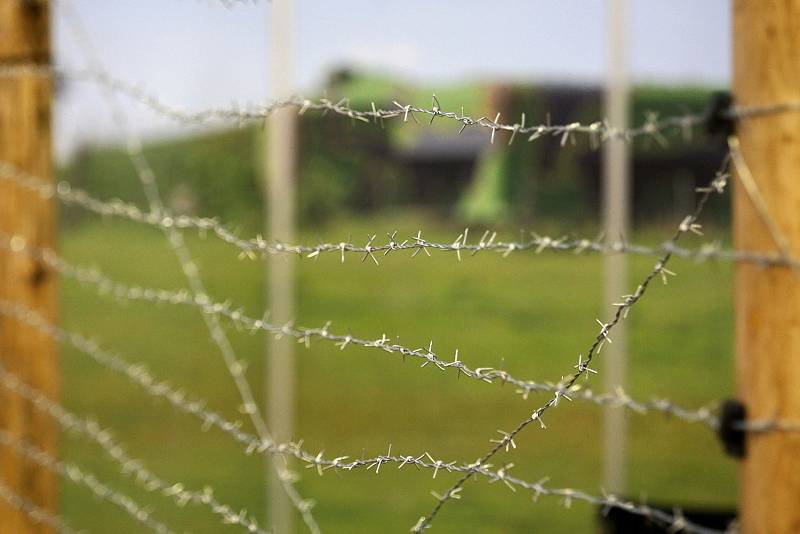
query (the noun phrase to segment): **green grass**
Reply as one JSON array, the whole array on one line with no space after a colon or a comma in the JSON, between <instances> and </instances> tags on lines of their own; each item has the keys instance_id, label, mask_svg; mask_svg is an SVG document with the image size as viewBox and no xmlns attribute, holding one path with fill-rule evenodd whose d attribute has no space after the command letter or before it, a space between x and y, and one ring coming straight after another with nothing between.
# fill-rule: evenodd
<instances>
[{"instance_id":1,"label":"green grass","mask_svg":"<svg viewBox=\"0 0 800 534\"><path fill-rule=\"evenodd\" d=\"M422 346L433 338L436 351L446 355L459 349L462 360L472 366L501 367L523 377L554 381L570 370L597 332L596 318L601 316L601 257L529 252L503 257L487 253L459 262L451 255L419 256L412 261L406 252L382 258L380 267L351 255L343 265L336 254L299 262L297 324L320 325L332 319L332 329L365 337L398 336L405 345ZM497 429L511 429L546 398L521 399L508 387L480 383L369 348L340 349L319 341L307 349L297 345L298 387L297 437L305 438L305 447L335 457L383 454L391 442L393 452L417 454L427 451L437 458L472 461L486 450ZM671 268L679 274L666 287L657 282L630 315L630 392L641 397L663 396L695 406L730 394L732 376L730 266L677 260ZM243 455L237 445L216 430L202 432L197 423L66 347L63 352L63 401L71 410L93 415L157 473L196 488L211 484L220 499L264 517L264 461ZM209 401L210 406L236 418L236 392L195 309L115 302L71 281L63 281L62 314L65 327L87 333L131 360L146 362L157 375ZM734 504L736 494L735 463L723 455L711 431L658 416L630 415L630 495L646 494L649 501L682 504ZM405 531L435 503L429 491L443 492L456 477L385 466L380 472L328 472L322 477L301 468L300 492L317 501L316 516L325 532ZM548 476L551 485L601 491L602 410L575 401L547 413L547 431L530 428L519 437L516 451L498 454L495 464L515 462L514 474L533 481ZM584 532L592 530L595 510L576 502L568 511L553 497L533 502L529 495L481 481L467 484L461 500L446 507L435 524L437 532ZM186 285L160 232L111 222L80 225L63 236L62 251L71 261L95 264L117 279L150 286L176 288ZM213 239L189 239L212 296L242 304L251 315L263 311L262 263L237 259L236 251ZM62 456L89 468L152 506L156 515L181 532L237 532L200 507L177 508L162 497L145 494L117 471L95 446L65 435ZM429 216L412 213L341 221L304 238L338 240L351 233L357 240L371 232L398 230L410 236L421 226L431 238L452 239L458 232ZM63 511L77 526L96 532L141 532L141 528L112 506L95 501L81 489L62 483ZM261 393L263 336L228 330L256 390ZM634 258L631 286L652 266L653 258ZM641 239L658 242L669 229L649 230ZM602 374L591 380L600 389Z\"/></svg>"}]
</instances>

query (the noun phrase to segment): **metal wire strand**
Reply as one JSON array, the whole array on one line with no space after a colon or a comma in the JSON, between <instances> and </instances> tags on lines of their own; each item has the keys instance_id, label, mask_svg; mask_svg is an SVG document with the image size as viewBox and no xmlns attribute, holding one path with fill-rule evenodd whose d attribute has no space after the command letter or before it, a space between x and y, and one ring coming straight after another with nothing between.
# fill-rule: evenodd
<instances>
[{"instance_id":1,"label":"metal wire strand","mask_svg":"<svg viewBox=\"0 0 800 534\"><path fill-rule=\"evenodd\" d=\"M460 125L460 133L469 126L485 129L493 143L497 132L509 133L509 144L519 137L531 142L545 136L558 137L562 147L579 135L588 137L594 148L609 138L619 138L627 140L642 136L652 136L661 144L666 143L665 131L679 131L689 137L693 128L706 120L705 114L685 114L661 118L656 113L648 113L644 122L635 128L617 128L603 120L587 123L575 122L557 125L546 122L538 124L526 124L526 114L521 114L519 122L509 123L501 122L499 112L493 119L483 116L474 118L466 115L463 109L459 112L445 110L441 105L437 96L433 94L431 107L421 107L395 101L391 109L379 109L373 101L369 110L361 110L351 107L347 98L336 101L325 98L314 99L298 96L251 105L233 105L229 107L217 107L196 111L187 111L178 106L166 102L156 95L149 92L140 85L117 78L102 69L83 69L53 68L48 71L40 69L42 73L49 73L63 79L88 82L92 82L122 95L169 119L186 124L200 124L213 121L233 122L239 124L263 120L277 110L289 107L296 108L301 116L311 111L338 115L360 122L382 124L385 120L397 119L418 122L417 115L423 116L431 123L437 118L450 121ZM30 72L37 72L32 66Z\"/></svg>"},{"instance_id":2,"label":"metal wire strand","mask_svg":"<svg viewBox=\"0 0 800 534\"><path fill-rule=\"evenodd\" d=\"M88 534L88 531L82 530L77 531L72 529L63 518L44 509L10 489L6 484L0 481L0 497L7 505L16 510L25 514L34 524L43 525L61 534Z\"/></svg>"},{"instance_id":3,"label":"metal wire strand","mask_svg":"<svg viewBox=\"0 0 800 534\"><path fill-rule=\"evenodd\" d=\"M485 116L474 118L467 116L462 108L459 113L444 110L434 93L430 107L420 107L395 101L390 109L378 109L373 101L369 110L359 110L351 107L349 97L334 101L324 97L316 99L297 96L282 100L272 100L257 104L233 104L227 107L214 107L197 111L188 111L180 106L168 103L139 84L116 77L104 70L46 66L33 64L0 65L0 77L13 77L23 75L55 76L61 79L96 83L124 96L171 120L191 124L199 124L214 121L234 122L240 124L264 119L276 110L287 107L295 107L301 115L309 111L336 114L355 121L383 124L386 119L402 118L405 124L409 118L418 124L417 114L424 116L431 124L437 117L460 124L460 132L470 125L488 129L492 143L497 131L509 133L509 144L513 143L517 135L526 136L529 142L548 135L559 137L563 147L579 133L589 137L593 147L599 146L599 142L612 138L629 140L643 136L651 136L662 146L668 142L664 134L670 131L679 131L684 140L690 140L695 127L705 124L708 119L707 113L688 113L659 117L657 113L647 112L641 125L630 128L617 128L603 120L586 123L576 122L554 126L548 121L538 124L526 124L526 114L522 113L518 122L512 123L500 122L500 113L496 114L494 119ZM763 105L735 106L724 116L737 120L745 120L800 111L800 101L795 100ZM247 0L219 0L223 3L243 3Z\"/></svg>"},{"instance_id":4,"label":"metal wire strand","mask_svg":"<svg viewBox=\"0 0 800 534\"><path fill-rule=\"evenodd\" d=\"M262 439L271 439L271 434L259 408L249 384L244 375L244 366L240 365L235 351L219 321L218 315L202 313L202 318L210 337L218 349L242 402L242 407ZM115 121L125 132L127 139L127 153L146 196L151 213L165 213L165 209L159 189L155 172L143 150L141 141L130 126L127 116L116 100L115 94L109 89L104 93ZM195 297L201 298L206 295L206 289L193 258L186 244L182 233L174 227L162 227L163 232L180 265L182 271ZM273 462L272 467L276 472L280 484L288 499L300 515L311 534L319 534L320 530L308 503L299 493L295 486L295 477L290 476L286 467L282 463ZM83 50L89 62L97 72L106 72L100 61L81 19L70 4L63 6L73 36Z\"/></svg>"},{"instance_id":5,"label":"metal wire strand","mask_svg":"<svg viewBox=\"0 0 800 534\"><path fill-rule=\"evenodd\" d=\"M517 435L534 422L538 422L543 430L546 426L542 420L543 414L557 405L562 398L569 400L569 389L582 377L588 380L589 375L598 372L591 368L591 363L606 342L611 342L610 333L617 324L627 317L630 310L643 296L652 281L659 276L666 285L669 276L676 275L665 267L673 255L668 251L655 264L653 268L644 278L632 294L622 296L621 301L613 304L616 309L611 319L607 323L599 320L600 330L588 348L586 356L580 355L575 366L576 371L561 380L560 386L546 403L534 411L510 432L504 433L502 439L496 440L495 445L481 458L481 463L488 461L503 448L507 448ZM710 186L698 190L699 198L694 210L682 220L670 239L671 243L677 243L684 234L691 233L701 234L701 225L697 222L712 194L722 194L729 179L727 172L730 155L724 158L720 168ZM427 529L445 504L460 492L466 482L474 475L468 471L446 492L438 498L434 508L426 515L422 516L412 529L415 533Z\"/></svg>"},{"instance_id":6,"label":"metal wire strand","mask_svg":"<svg viewBox=\"0 0 800 534\"><path fill-rule=\"evenodd\" d=\"M158 534L176 534L164 524L153 518L150 510L140 505L131 497L115 489L100 481L97 477L74 464L61 461L45 451L30 443L17 439L10 433L5 430L0 429L0 443L37 464L58 474L68 480L87 489L99 499L111 503L122 510L141 525Z\"/></svg>"},{"instance_id":7,"label":"metal wire strand","mask_svg":"<svg viewBox=\"0 0 800 534\"><path fill-rule=\"evenodd\" d=\"M254 319L229 302L214 301L207 297L199 297L186 290L173 290L130 285L110 278L98 269L69 263L51 249L31 246L20 236L9 236L0 231L0 249L20 254L41 263L61 276L92 287L102 296L109 296L123 302L140 301L166 305L186 305L200 308L204 313L224 317L241 329L252 331L260 330L272 335L293 337L308 347L313 338L335 343L342 349L350 345L398 353L405 358L423 359L423 366L430 364L441 371L454 366L452 361L445 361L432 350L432 343L426 349L413 349L395 343L387 344L385 335L375 340L364 339L351 335L347 336L330 332L330 322L321 329L269 323L266 319ZM602 393L597 393L577 382L567 392L571 400L582 400L602 406L620 407L643 415L654 412L688 423L700 423L712 430L719 429L719 418L713 414L719 402L714 401L698 408L690 408L665 398L655 398L645 401L634 399L621 388ZM455 366L459 374L482 382L514 385L516 393L527 399L530 393L547 392L553 393L559 389L560 384L519 378L504 370L483 367L471 369L459 359L462 366ZM742 429L751 432L782 431L794 431L797 425L789 420L750 420Z\"/></svg>"},{"instance_id":8,"label":"metal wire strand","mask_svg":"<svg viewBox=\"0 0 800 534\"><path fill-rule=\"evenodd\" d=\"M359 255L362 262L368 259L379 265L378 257L401 251L412 251L412 258L423 252L428 256L432 250L453 253L460 260L464 254L474 255L482 251L494 251L505 257L517 251L531 251L538 254L544 251L613 254L621 253L659 257L668 251L673 256L702 261L716 260L730 262L752 263L763 268L782 267L796 270L800 269L800 260L783 254L722 249L719 243L706 243L694 249L683 248L669 241L657 246L631 244L625 241L607 241L595 239L542 236L532 231L529 239L518 241L498 241L496 232L486 231L478 242L468 243L469 229L461 233L452 243L430 241L424 238L421 231L407 239L397 238L397 232L388 233L386 242L376 242L376 233L369 237L364 245L353 244L350 239L336 243L320 243L316 245L302 245L266 242L260 235L253 238L242 238L215 219L173 214L166 210L158 212L145 211L134 205L118 199L104 200L94 197L86 191L73 187L64 180L54 185L7 162L0 161L0 180L9 181L46 199L57 198L66 205L75 206L102 216L115 217L161 229L194 229L204 236L210 233L225 242L239 249L241 257L255 258L257 254L295 254L314 259L325 253L339 254L343 262L346 254Z\"/></svg>"},{"instance_id":9,"label":"metal wire strand","mask_svg":"<svg viewBox=\"0 0 800 534\"><path fill-rule=\"evenodd\" d=\"M509 464L498 470L492 470L492 465L483 459L467 464L437 459L428 452L417 455L392 454L391 446L386 454L352 460L347 455L327 459L323 452L313 453L303 449L303 442L277 443L271 440L264 440L243 430L239 421L231 421L206 407L203 401L191 399L185 392L155 378L140 364L130 363L116 355L102 349L95 342L75 333L68 332L46 321L26 307L0 299L0 314L13 317L63 342L68 342L103 366L115 372L121 373L140 386L150 395L164 399L181 412L192 415L202 422L204 428L216 427L241 444L246 454L262 454L296 458L320 475L331 469L338 472L363 469L373 470L377 475L384 464L396 464L399 469L409 466L432 471L433 477L442 472L478 475L492 483L502 482L511 489L520 488L530 490L534 497L543 496L561 497L566 506L574 499L602 505L605 509L619 508L671 525L684 524L685 520L678 510L670 514L642 504L631 503L613 495L593 496L581 491L567 488L551 489L544 485L545 479L538 482L531 482L509 475L513 465ZM514 446L513 437L508 438L506 433L500 431L506 446ZM705 533L712 531L699 527L695 529L688 523L687 531ZM454 490L456 498L460 490Z\"/></svg>"},{"instance_id":10,"label":"metal wire strand","mask_svg":"<svg viewBox=\"0 0 800 534\"><path fill-rule=\"evenodd\" d=\"M20 236L9 237L0 231L0 249L12 251L40 262L60 275L94 287L100 295L108 295L123 301L140 301L171 305L186 305L199 308L205 314L224 317L239 327L251 331L263 331L271 335L280 336L289 335L309 347L312 339L319 339L334 343L344 350L348 345L376 348L384 352L398 353L405 358L423 359L423 366L431 364L442 371L454 366L459 374L482 382L502 384L509 383L516 387L516 392L526 399L531 392L554 392L559 388L559 384L522 379L514 376L507 371L484 367L471 369L456 356L452 361L444 361L432 349L432 343L425 349L414 349L395 343L389 343L385 335L375 340L364 339L351 335L347 336L330 332L328 323L323 329L274 324L250 317L229 303L215 302L207 296L199 296L187 290L170 290L128 285L110 278L97 269L70 264L51 249L32 247ZM576 383L569 391L571 397L602 405L611 405L625 408L642 414L652 411L657 411L687 422L700 422L711 428L717 428L717 419L713 414L713 404L696 409L690 409L665 399L655 399L644 402L634 400L620 388L612 392L598 395Z\"/></svg>"},{"instance_id":11,"label":"metal wire strand","mask_svg":"<svg viewBox=\"0 0 800 534\"><path fill-rule=\"evenodd\" d=\"M239 526L249 533L268 534L244 508L236 508L218 501L211 486L206 486L201 490L189 489L183 482L168 482L148 468L143 461L132 457L115 439L110 430L104 428L94 420L77 415L50 399L39 390L24 382L0 364L0 384L28 401L38 410L49 415L66 431L81 435L101 447L108 457L117 463L122 473L131 476L142 487L149 492L161 494L182 507L188 504L207 506L214 514L221 516L222 523Z\"/></svg>"}]
</instances>

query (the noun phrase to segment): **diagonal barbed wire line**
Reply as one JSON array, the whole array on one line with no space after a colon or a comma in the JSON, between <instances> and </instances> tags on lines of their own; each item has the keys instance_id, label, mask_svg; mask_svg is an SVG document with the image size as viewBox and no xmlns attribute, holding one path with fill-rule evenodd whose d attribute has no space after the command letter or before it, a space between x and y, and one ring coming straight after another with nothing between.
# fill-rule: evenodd
<instances>
[{"instance_id":1,"label":"diagonal barbed wire line","mask_svg":"<svg viewBox=\"0 0 800 534\"><path fill-rule=\"evenodd\" d=\"M0 300L0 314L9 315L63 342L67 342L105 367L127 376L134 382L143 387L148 394L168 400L176 409L199 419L205 428L216 427L242 445L245 453L290 456L303 462L307 468L314 469L321 475L328 470L339 472L363 469L374 470L377 475L384 464L396 464L399 470L409 466L432 471L434 479L439 472L477 474L491 483L503 482L506 486L531 490L535 497L540 495L563 498L567 505L570 499L579 500L612 508L620 508L670 524L682 524L684 520L679 512L671 514L640 504L634 504L612 495L595 497L578 490L566 488L552 489L545 486L545 479L535 482L529 482L510 475L511 463L498 470L492 470L492 465L485 461L462 463L437 459L427 452L417 455L392 454L390 445L387 454L351 460L349 456L326 458L323 452L313 453L303 449L303 442L279 443L269 440L264 440L243 430L240 422L227 420L222 416L206 408L202 401L190 400L187 394L152 376L143 365L129 363L121 358L100 348L97 343L78 334L68 332L46 321L29 308ZM779 427L788 431L790 423L779 421L768 423L771 431ZM800 429L800 425L794 424L792 431ZM706 530L687 530L691 532L710 532ZM514 445L510 439L508 445Z\"/></svg>"},{"instance_id":2,"label":"diagonal barbed wire line","mask_svg":"<svg viewBox=\"0 0 800 534\"><path fill-rule=\"evenodd\" d=\"M115 217L157 228L196 229L202 237L210 233L223 241L239 249L243 256L254 257L258 254L293 254L315 258L327 253L339 254L343 261L346 254L360 255L362 262L368 259L379 265L378 257L401 251L411 251L414 258L422 251L429 255L431 250L452 253L460 260L464 254L474 255L482 251L494 251L506 257L515 252L528 251L539 253L544 251L571 252L578 255L588 253L660 256L669 251L673 256L700 261L715 260L740 263L751 263L764 267L784 267L796 270L800 269L800 259L779 254L724 249L716 242L706 243L696 248L683 248L669 241L656 246L632 244L625 241L605 241L599 238L593 239L543 236L531 231L529 240L507 241L497 240L497 232L486 231L477 243L468 243L469 229L461 233L452 243L431 241L424 238L421 231L406 239L397 238L397 232L387 233L387 241L383 243L376 242L376 234L369 237L364 245L355 245L351 240L313 245L302 245L266 242L262 237L242 238L214 218L174 215L165 209L158 213L145 211L137 206L118 199L102 200L81 189L72 187L67 181L60 181L54 185L7 162L0 161L0 180L6 180L48 199L55 197L65 204L78 207L99 215Z\"/></svg>"},{"instance_id":3,"label":"diagonal barbed wire line","mask_svg":"<svg viewBox=\"0 0 800 534\"><path fill-rule=\"evenodd\" d=\"M123 376L132 383L142 388L145 393L153 397L163 399L180 412L191 415L200 421L203 431L213 427L229 435L245 447L248 454L255 452L265 443L270 443L242 430L243 423L238 420L232 421L208 408L205 401L190 397L184 390L174 387L166 381L157 379L144 364L137 362L130 362L117 354L101 348L97 342L76 332L71 332L48 321L33 310L21 304L0 298L0 314L14 319L36 329L60 343L70 345L106 369Z\"/></svg>"},{"instance_id":4,"label":"diagonal barbed wire line","mask_svg":"<svg viewBox=\"0 0 800 534\"><path fill-rule=\"evenodd\" d=\"M0 480L0 497L7 505L16 510L25 514L34 524L43 525L61 534L88 534L88 531L82 529L77 531L70 527L62 517L46 510L28 499L15 492Z\"/></svg>"},{"instance_id":5,"label":"diagonal barbed wire line","mask_svg":"<svg viewBox=\"0 0 800 534\"><path fill-rule=\"evenodd\" d=\"M487 463L460 464L456 462L437 459L427 452L417 456L392 454L390 445L387 454L351 460L346 456L327 459L322 452L315 454L302 450L302 442L279 444L261 439L254 435L239 430L239 425L225 422L224 427L233 433L236 440L246 446L246 451L293 457L305 463L306 467L314 469L320 474L332 469L336 471L374 470L377 475L383 465L395 464L400 469L411 466L432 471L435 479L439 472L458 473L473 471L485 478L490 483L502 482L513 491L517 489L530 490L535 498L542 496L560 498L567 507L571 501L583 501L609 508L618 508L668 524L679 524L684 520L678 512L671 514L644 504L634 503L613 495L594 496L579 490L567 488L550 488L545 485L546 478L534 483L510 475L512 464L497 470L492 470L492 465ZM83 426L83 422L73 420L71 414L50 400L39 400L40 394L27 390L23 395L36 404L47 404L46 411L58 414L60 418L65 419L65 428L72 429ZM2 382L20 393L27 388L14 376L2 378ZM100 439L108 443L104 430L94 427L90 421L85 431L102 434ZM128 468L138 476L138 471L133 467ZM690 530L694 532L711 532L702 530ZM207 498L201 494L200 499ZM148 475L143 476L149 480Z\"/></svg>"},{"instance_id":6,"label":"diagonal barbed wire line","mask_svg":"<svg viewBox=\"0 0 800 534\"><path fill-rule=\"evenodd\" d=\"M582 501L608 509L617 508L667 524L675 524L683 519L679 513L670 514L642 503L634 503L613 495L595 496L582 491L569 488L550 488L546 486L546 478L536 482L529 482L509 474L513 465L509 464L494 472L489 464L477 465L438 460L426 452L417 456L392 454L390 445L388 454L348 461L348 457L325 458L322 453L314 455L303 450L300 443L279 444L262 442L253 434L247 437L260 450L271 454L290 455L306 463L308 468L315 469L321 476L326 470L351 471L360 469L373 470L379 475L382 464L396 464L400 468L414 466L420 469L432 470L434 479L439 472L460 473L473 468L490 483L503 482L512 492L518 489L529 490L535 498L542 496L560 498L566 507L573 501ZM109 431L102 428L95 422L73 414L12 374L0 368L0 383L30 401L36 408L48 413L59 421L65 430L77 432L88 436L99 444L123 467L123 472L131 474L150 491L159 491L181 503L198 502L224 508L222 515L228 515L228 521L245 526L247 522L238 521L245 512L234 514L226 505L214 504L213 492L208 489L198 492L187 490L179 483L171 484L165 483L141 465L141 461L130 458L113 439ZM250 526L249 532L263 532L256 526Z\"/></svg>"},{"instance_id":7,"label":"diagonal barbed wire line","mask_svg":"<svg viewBox=\"0 0 800 534\"><path fill-rule=\"evenodd\" d=\"M20 236L8 236L0 231L0 249L23 255L41 263L64 277L95 288L100 295L108 295L124 301L139 301L175 305L186 305L198 307L205 313L225 317L241 328L253 331L260 330L273 335L289 335L308 345L313 336L342 345L348 337L314 329L273 324L250 317L228 303L215 302L204 296L197 296L186 290L173 290L150 288L126 284L110 278L97 269L70 264L51 249L31 246ZM718 428L718 418L712 413L715 403L695 409L687 408L666 399L654 399L645 402L633 400L621 387L612 392L598 394L577 384L570 390L570 397L602 405L623 407L641 414L657 411L690 423L700 422L712 429ZM460 368L459 373L484 382L509 383L516 386L516 392L526 398L532 392L555 392L559 386L553 383L520 379L503 370L484 368L471 369L465 365ZM424 358L416 349L397 346L389 352L399 352L405 357L415 355L443 370L452 365L452 361L445 361L436 356L430 345ZM350 336L350 344L387 350L392 348L386 344Z\"/></svg>"},{"instance_id":8,"label":"diagonal barbed wire line","mask_svg":"<svg viewBox=\"0 0 800 534\"><path fill-rule=\"evenodd\" d=\"M587 350L586 357L579 355L578 362L574 367L576 371L562 379L553 395L549 400L516 426L511 432L503 433L502 439L494 440L495 444L481 459L481 463L488 461L502 449L512 444L515 437L533 422L538 422L542 429L546 428L542 418L543 414L551 408L557 406L562 397L569 400L569 389L582 377L588 380L590 374L598 372L590 367L596 354L600 352L604 344L611 341L609 334L616 325L628 316L629 311L642 297L653 280L660 276L666 285L668 276L675 275L665 267L673 255L668 251L655 264L652 270L646 275L632 294L622 296L622 302L614 303L615 311L608 322L597 320L600 325L600 330ZM699 195L695 209L681 221L669 241L677 243L684 234L693 233L702 235L701 225L697 222L712 194L723 194L729 178L727 171L730 158L729 153L723 160L719 170L709 186L696 189ZM465 483L474 475L468 471L448 490L438 498L434 507L427 515L423 515L412 528L412 532L420 532L428 528L445 504L450 500L458 496Z\"/></svg>"},{"instance_id":9,"label":"diagonal barbed wire line","mask_svg":"<svg viewBox=\"0 0 800 534\"><path fill-rule=\"evenodd\" d=\"M238 357L219 321L219 315L202 313L202 319L213 342L217 347L242 401L242 410L246 413L262 439L270 439L271 435L248 381L244 375L244 366L240 365ZM151 213L161 214L166 212L159 189L155 172L143 151L141 141L130 125L126 114L117 102L115 93L108 88L104 94L115 121L124 131L128 140L126 149L148 201ZM206 296L206 289L196 264L186 244L182 233L173 227L162 227L163 231L177 259L192 292L197 298ZM285 466L273 461L272 467L276 472L278 480L292 505L300 514L309 531L313 534L319 534L320 530L308 502L299 493L294 485L296 478ZM68 4L63 6L66 17L74 38L83 50L88 62L96 72L107 72L100 61L92 42L77 12Z\"/></svg>"},{"instance_id":10,"label":"diagonal barbed wire line","mask_svg":"<svg viewBox=\"0 0 800 534\"><path fill-rule=\"evenodd\" d=\"M143 461L133 457L118 443L109 430L104 428L94 420L77 415L50 399L39 390L31 386L0 364L0 385L30 402L36 409L51 416L64 430L81 435L99 445L110 458L118 464L121 472L130 476L147 491L160 494L172 500L180 507L190 504L207 506L214 514L221 516L222 523L239 526L251 533L266 534L252 515L242 508L237 509L218 500L212 487L206 486L201 490L188 489L183 482L168 482L148 468Z\"/></svg>"},{"instance_id":11,"label":"diagonal barbed wire line","mask_svg":"<svg viewBox=\"0 0 800 534\"><path fill-rule=\"evenodd\" d=\"M58 474L63 478L87 489L99 499L113 504L125 512L138 523L158 534L176 534L161 522L153 518L150 510L137 503L133 498L109 486L100 480L93 474L86 471L75 464L61 461L45 451L30 443L18 439L6 430L0 429L0 443L12 450L37 464Z\"/></svg>"},{"instance_id":12,"label":"diagonal barbed wire line","mask_svg":"<svg viewBox=\"0 0 800 534\"><path fill-rule=\"evenodd\" d=\"M110 278L95 268L71 264L62 258L53 249L31 246L20 236L8 236L0 231L0 249L22 254L43 264L63 277L75 280L81 284L93 286L100 295L108 295L123 301L142 301L160 304L198 306L206 313L224 316L242 329L261 330L273 335L291 335L304 344L310 344L310 338L316 337L336 343L343 349L349 344L386 350L391 348L381 338L372 341L351 336L349 343L346 336L323 332L328 328L319 329L277 325L249 317L240 310L232 307L230 303L215 302L194 296L189 291L150 288L127 284ZM717 401L698 408L689 408L664 398L654 398L647 401L636 401L620 387L611 392L597 393L576 383L569 390L569 398L586 401L603 406L607 405L624 408L640 414L659 412L687 423L700 423L712 430L719 429L719 419L714 413ZM532 392L556 392L560 384L520 379L503 370L488 368L472 369L464 365L458 373L488 383L511 384L517 386L515 392L526 398ZM741 429L750 432L781 431L800 431L797 423L775 419L749 420ZM433 354L429 344L429 349L412 349L402 346L396 351L407 357L415 355L443 370L451 366L453 362L440 359ZM429 352L427 356L421 356L420 350Z\"/></svg>"}]
</instances>

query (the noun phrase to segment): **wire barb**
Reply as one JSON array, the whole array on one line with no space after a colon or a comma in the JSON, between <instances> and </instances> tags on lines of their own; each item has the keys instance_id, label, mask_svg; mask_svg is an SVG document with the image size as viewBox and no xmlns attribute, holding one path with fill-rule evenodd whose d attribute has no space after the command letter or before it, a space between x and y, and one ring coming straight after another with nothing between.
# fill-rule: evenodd
<instances>
[{"instance_id":1,"label":"wire barb","mask_svg":"<svg viewBox=\"0 0 800 534\"><path fill-rule=\"evenodd\" d=\"M87 489L99 499L111 503L124 511L138 523L158 534L176 534L164 524L153 518L149 510L136 502L133 498L109 486L90 473L73 463L62 462L47 452L30 443L18 439L6 430L0 429L0 444L12 450L37 464L58 474L63 478Z\"/></svg>"},{"instance_id":2,"label":"wire barb","mask_svg":"<svg viewBox=\"0 0 800 534\"><path fill-rule=\"evenodd\" d=\"M656 262L653 268L642 280L633 294L625 296L618 305L610 321L606 322L598 320L601 328L587 351L585 361L581 355L579 362L579 368L573 373L564 378L550 399L520 423L508 434L507 439L512 440L530 424L535 421L539 422L542 429L546 428L542 420L542 415L551 408L557 406L561 393L574 386L581 376L588 376L584 370L590 366L596 354L600 352L604 343L610 340L609 335L613 328L627 316L627 312L642 298L653 279L658 276L665 277L667 273L672 274L665 268L673 254L668 251ZM715 190L711 189L699 194L699 199L694 210L678 225L669 242L675 245L684 234L691 232L692 226L698 219ZM438 501L429 514L419 523L416 531L420 532L429 526L449 499L447 497L454 490L461 488L474 475L471 471L461 477L445 495L444 499ZM506 444L497 442L481 459L481 463L487 462L499 452ZM718 176L727 169L730 159L730 154L723 159Z\"/></svg>"}]
</instances>

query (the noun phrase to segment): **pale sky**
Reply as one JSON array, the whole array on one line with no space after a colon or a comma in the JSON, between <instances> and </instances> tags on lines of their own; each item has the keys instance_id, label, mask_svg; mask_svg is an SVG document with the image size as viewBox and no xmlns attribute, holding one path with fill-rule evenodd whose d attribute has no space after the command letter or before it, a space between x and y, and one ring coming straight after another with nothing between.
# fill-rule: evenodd
<instances>
[{"instance_id":1,"label":"pale sky","mask_svg":"<svg viewBox=\"0 0 800 534\"><path fill-rule=\"evenodd\" d=\"M295 0L294 86L298 92L313 96L330 68L355 64L435 86L471 79L490 79L602 83L605 70L605 0L477 0L439 1ZM270 3L264 0L226 8L216 0L69 0L79 14L103 61L116 77L136 82L168 101L187 109L261 101L268 98L267 32ZM731 73L730 13L729 0L632 0L632 16L629 24L630 68L634 81L728 85ZM114 140L120 136L98 91L82 83L67 86L56 109L56 146L62 157L81 141ZM84 57L55 7L55 63L74 68L85 66ZM179 128L139 106L125 102L133 123L143 135L168 135Z\"/></svg>"}]
</instances>

